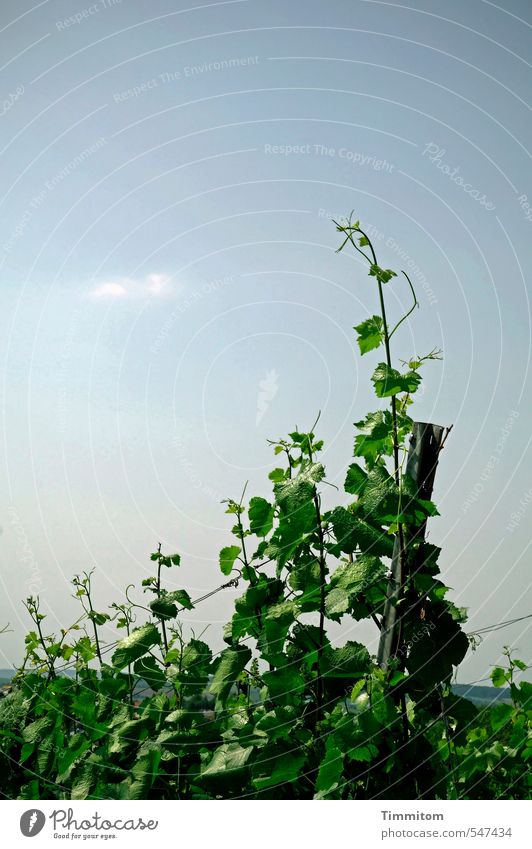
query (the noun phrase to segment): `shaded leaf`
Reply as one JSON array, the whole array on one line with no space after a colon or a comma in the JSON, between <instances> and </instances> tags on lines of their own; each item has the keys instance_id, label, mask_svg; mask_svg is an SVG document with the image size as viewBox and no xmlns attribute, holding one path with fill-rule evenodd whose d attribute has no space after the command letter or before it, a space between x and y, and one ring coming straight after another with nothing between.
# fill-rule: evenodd
<instances>
[{"instance_id":1,"label":"shaded leaf","mask_svg":"<svg viewBox=\"0 0 532 849\"><path fill-rule=\"evenodd\" d=\"M150 602L149 606L153 614L159 618L165 620L171 619L177 617L177 606L163 594L161 597L157 598Z\"/></svg>"},{"instance_id":2,"label":"shaded leaf","mask_svg":"<svg viewBox=\"0 0 532 849\"><path fill-rule=\"evenodd\" d=\"M374 384L377 396L381 398L388 397L404 392L411 393L415 392L421 381L420 375L414 371L410 371L404 374L389 366L385 363L379 363L373 374L371 379Z\"/></svg>"},{"instance_id":3,"label":"shaded leaf","mask_svg":"<svg viewBox=\"0 0 532 849\"><path fill-rule=\"evenodd\" d=\"M256 729L267 735L269 740L273 742L279 739L290 738L297 718L296 712L293 706L278 706L273 710L264 715L257 723Z\"/></svg>"},{"instance_id":4,"label":"shaded leaf","mask_svg":"<svg viewBox=\"0 0 532 849\"><path fill-rule=\"evenodd\" d=\"M223 701L227 696L231 688L246 665L251 658L251 650L243 646L239 646L235 648L228 648L221 653L218 664L209 689L210 692L218 697Z\"/></svg>"},{"instance_id":5,"label":"shaded leaf","mask_svg":"<svg viewBox=\"0 0 532 849\"><path fill-rule=\"evenodd\" d=\"M282 656L285 640L289 629L296 619L300 611L298 603L293 600L284 600L268 608L263 618L264 630L259 639L259 646L265 659L274 663Z\"/></svg>"},{"instance_id":6,"label":"shaded leaf","mask_svg":"<svg viewBox=\"0 0 532 849\"><path fill-rule=\"evenodd\" d=\"M325 474L323 465L319 463L308 463L296 476L276 485L275 488L276 500L285 514L290 516L307 506L309 501L312 501L315 491L315 484L321 481Z\"/></svg>"},{"instance_id":7,"label":"shaded leaf","mask_svg":"<svg viewBox=\"0 0 532 849\"><path fill-rule=\"evenodd\" d=\"M154 691L162 688L166 682L166 677L164 672L153 657L150 656L141 658L135 662L134 667L135 674L144 680Z\"/></svg>"},{"instance_id":8,"label":"shaded leaf","mask_svg":"<svg viewBox=\"0 0 532 849\"><path fill-rule=\"evenodd\" d=\"M493 731L497 732L511 721L511 718L514 712L514 707L510 704L501 703L493 706L490 711L490 723Z\"/></svg>"},{"instance_id":9,"label":"shaded leaf","mask_svg":"<svg viewBox=\"0 0 532 849\"><path fill-rule=\"evenodd\" d=\"M362 676L370 669L371 663L369 652L365 646L355 641L348 641L343 647L333 649L328 647L323 656L321 666L324 676L332 678L353 678Z\"/></svg>"},{"instance_id":10,"label":"shaded leaf","mask_svg":"<svg viewBox=\"0 0 532 849\"><path fill-rule=\"evenodd\" d=\"M112 662L115 667L119 669L123 668L145 654L153 646L159 644L160 640L160 636L158 628L153 624L147 624L139 628L134 629L130 635L120 642L112 657Z\"/></svg>"},{"instance_id":11,"label":"shaded leaf","mask_svg":"<svg viewBox=\"0 0 532 849\"><path fill-rule=\"evenodd\" d=\"M213 755L206 767L202 768L201 773L202 778L224 777L227 772L240 770L245 767L253 751L253 747L243 748L239 743L225 743L214 751Z\"/></svg>"},{"instance_id":12,"label":"shaded leaf","mask_svg":"<svg viewBox=\"0 0 532 849\"><path fill-rule=\"evenodd\" d=\"M297 779L306 759L304 752L291 750L287 751L280 749L276 758L268 747L261 755L261 759L256 761L253 766L253 784L259 791L278 786L281 793L285 790L283 786Z\"/></svg>"},{"instance_id":13,"label":"shaded leaf","mask_svg":"<svg viewBox=\"0 0 532 849\"><path fill-rule=\"evenodd\" d=\"M277 701L281 704L288 705L297 703L301 694L305 688L305 681L299 671L292 666L286 666L267 672L263 673L263 679L273 699Z\"/></svg>"},{"instance_id":14,"label":"shaded leaf","mask_svg":"<svg viewBox=\"0 0 532 849\"><path fill-rule=\"evenodd\" d=\"M336 507L329 516L332 523L336 540L340 550L346 553L353 553L358 548L377 557L384 556L391 556L393 549L393 539L383 530L356 516L351 512L342 507Z\"/></svg>"},{"instance_id":15,"label":"shaded leaf","mask_svg":"<svg viewBox=\"0 0 532 849\"><path fill-rule=\"evenodd\" d=\"M347 753L348 758L351 760L369 762L378 755L378 748L374 745L369 743L356 746L350 749Z\"/></svg>"},{"instance_id":16,"label":"shaded leaf","mask_svg":"<svg viewBox=\"0 0 532 849\"><path fill-rule=\"evenodd\" d=\"M316 794L314 798L324 798L337 787L343 773L344 757L339 748L332 743L332 737L327 740L326 752L320 766L316 782Z\"/></svg>"}]
</instances>

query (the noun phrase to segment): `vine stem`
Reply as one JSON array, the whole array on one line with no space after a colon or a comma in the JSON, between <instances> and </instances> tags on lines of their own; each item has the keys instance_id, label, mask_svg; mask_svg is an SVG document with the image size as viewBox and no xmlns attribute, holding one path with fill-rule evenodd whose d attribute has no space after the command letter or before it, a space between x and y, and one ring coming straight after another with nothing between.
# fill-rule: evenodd
<instances>
[{"instance_id":1,"label":"vine stem","mask_svg":"<svg viewBox=\"0 0 532 849\"><path fill-rule=\"evenodd\" d=\"M96 654L101 665L103 662L98 634L97 627L93 614L94 614L94 609L92 604L91 593L91 588L90 575L92 572L87 576L87 582L86 591L87 599L91 616L90 617L92 622L95 638Z\"/></svg>"},{"instance_id":2,"label":"vine stem","mask_svg":"<svg viewBox=\"0 0 532 849\"><path fill-rule=\"evenodd\" d=\"M247 554L244 529L242 523L240 510L242 506L248 483L246 481L238 506L239 510L237 514L237 525L239 533L239 538L242 548L242 561L247 571L248 578L251 586L256 586L254 570L250 565ZM261 609L255 608L258 626L262 630L263 626L262 617L260 610ZM272 667L270 663L270 670Z\"/></svg>"},{"instance_id":3,"label":"vine stem","mask_svg":"<svg viewBox=\"0 0 532 849\"><path fill-rule=\"evenodd\" d=\"M314 495L314 502L316 514L317 528L319 543L320 588L319 634L318 655L318 664L316 684L317 705L316 716L316 724L321 720L323 700L323 682L321 666L324 646L325 628L325 605L326 583L326 569L325 546L323 531L322 526L320 500L316 489Z\"/></svg>"},{"instance_id":4,"label":"vine stem","mask_svg":"<svg viewBox=\"0 0 532 849\"><path fill-rule=\"evenodd\" d=\"M398 488L400 485L400 471L397 417L397 409L396 396L392 394L391 400L392 428L394 479ZM383 328L385 349L387 365L391 370L392 366L390 339L382 282L377 278L380 305ZM404 579L404 537L402 524L398 523L397 529L399 544L400 584L402 589ZM370 249L374 265L378 265L376 254L371 241L367 234L359 228L358 231L363 235L367 242ZM369 259L364 252L360 252L368 259ZM351 240L354 245L354 239ZM394 331L398 326L397 324Z\"/></svg>"},{"instance_id":5,"label":"vine stem","mask_svg":"<svg viewBox=\"0 0 532 849\"><path fill-rule=\"evenodd\" d=\"M384 341L387 365L391 370L392 364L390 341L391 335L389 332L384 298L383 287L381 280L377 278L381 314L383 325ZM399 487L399 457L398 436L396 395L391 395L391 402L393 441L394 473L395 482ZM367 234L359 228L357 228L368 244L374 265L378 265L376 254L371 241ZM363 256L369 259L364 252L361 252ZM351 240L354 245L354 239Z\"/></svg>"},{"instance_id":6,"label":"vine stem","mask_svg":"<svg viewBox=\"0 0 532 849\"><path fill-rule=\"evenodd\" d=\"M399 488L400 482L399 445L398 435L396 395L392 395L390 400L392 419L392 431L394 478L397 487ZM378 290L383 329L385 351L387 366L392 369L392 362L389 331L382 282L377 276ZM404 567L404 536L402 524L397 523L397 533L399 545L399 596L403 594L405 576ZM405 696L402 692L400 697L402 718L403 734L405 744L408 740L409 736L408 721ZM376 254L371 241L367 234L361 229L357 228L365 239L369 247L374 265L378 265ZM400 618L398 624L397 641L400 645L402 629ZM355 245L365 258L369 261L368 256ZM393 333L401 322L394 327ZM352 236L350 241L355 244ZM409 283L412 288L409 278L406 274Z\"/></svg>"},{"instance_id":7,"label":"vine stem","mask_svg":"<svg viewBox=\"0 0 532 849\"><path fill-rule=\"evenodd\" d=\"M35 621L37 628L41 645L47 659L47 663L49 670L49 678L52 679L56 677L53 659L49 655L42 631L40 623L39 612L38 613L39 608L37 604L35 607Z\"/></svg>"},{"instance_id":8,"label":"vine stem","mask_svg":"<svg viewBox=\"0 0 532 849\"><path fill-rule=\"evenodd\" d=\"M158 561L157 584L156 588L157 590L157 597L159 600L161 593L161 570L162 562L161 551L162 545L159 541L158 548ZM165 624L164 619L161 618L161 627L165 652L168 653L168 642L166 628Z\"/></svg>"},{"instance_id":9,"label":"vine stem","mask_svg":"<svg viewBox=\"0 0 532 849\"><path fill-rule=\"evenodd\" d=\"M448 750L449 762L451 769L451 779L455 792L457 798L459 798L459 791L457 785L455 776L456 768L454 761L452 743L452 739L450 725L445 706L441 684L437 684L436 690L439 698L441 714L443 721L446 741Z\"/></svg>"},{"instance_id":10,"label":"vine stem","mask_svg":"<svg viewBox=\"0 0 532 849\"><path fill-rule=\"evenodd\" d=\"M247 487L247 481L246 483L238 505L239 511L237 514L237 524L239 532L239 538L242 548L242 557L244 565L248 572L250 583L253 587L255 585L254 576L252 579L252 574L248 560L245 542L245 536L241 518L241 512L240 512Z\"/></svg>"}]
</instances>

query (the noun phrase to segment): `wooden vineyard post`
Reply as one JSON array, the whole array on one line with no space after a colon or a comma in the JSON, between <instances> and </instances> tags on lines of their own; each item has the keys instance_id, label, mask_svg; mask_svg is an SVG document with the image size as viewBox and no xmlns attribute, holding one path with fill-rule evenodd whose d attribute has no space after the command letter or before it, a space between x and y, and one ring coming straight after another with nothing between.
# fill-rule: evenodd
<instances>
[{"instance_id":1,"label":"wooden vineyard post","mask_svg":"<svg viewBox=\"0 0 532 849\"><path fill-rule=\"evenodd\" d=\"M409 560L409 547L414 541L422 542L425 536L426 520L414 529L403 526L403 552L401 548L399 534L395 538L390 575L378 649L378 662L382 669L387 668L390 659L397 649L396 642L396 635L398 627L397 603L401 598L408 572ZM439 454L444 440L444 428L430 423L414 422L406 468L406 472L416 483L418 497L425 500L431 500Z\"/></svg>"}]
</instances>

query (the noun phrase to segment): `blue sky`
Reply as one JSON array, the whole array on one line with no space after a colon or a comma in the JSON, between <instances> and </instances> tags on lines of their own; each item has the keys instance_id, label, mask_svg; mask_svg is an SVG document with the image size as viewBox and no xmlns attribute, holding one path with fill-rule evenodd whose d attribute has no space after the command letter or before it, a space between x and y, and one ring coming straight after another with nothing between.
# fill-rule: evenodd
<instances>
[{"instance_id":1,"label":"blue sky","mask_svg":"<svg viewBox=\"0 0 532 849\"><path fill-rule=\"evenodd\" d=\"M52 628L75 616L68 583L73 573L93 566L100 606L149 573L149 554L158 542L183 554L181 573L172 579L198 596L221 583L216 554L231 539L220 499L239 496L246 479L249 494L269 494L267 472L274 462L266 439L312 423L319 409L329 481L341 484L352 453L353 423L374 407L369 377L378 356L357 357L352 326L376 311L375 292L356 256L334 253L339 241L330 218L354 210L373 234L381 264L411 272L421 308L394 338L394 353L402 359L442 347L445 360L429 365L415 418L453 426L437 476L435 495L442 515L431 523L430 539L443 546L442 569L456 603L470 607L471 629L532 613L528 564L532 495L530 487L530 306L525 272L532 222L529 158L530 10L521 0L456 2L277 2L59 2L3 2L0 17L2 52L0 251L3 307L0 314L3 400L2 617L14 631L3 637L1 666L19 660L26 623L19 599L39 590ZM530 659L530 630L526 621L489 636L462 664L461 681L483 679L507 642ZM188 619L217 646L235 594L228 590L198 607ZM336 635L377 642L373 627L346 623ZM390 312L399 317L409 295L398 280L389 290Z\"/></svg>"}]
</instances>

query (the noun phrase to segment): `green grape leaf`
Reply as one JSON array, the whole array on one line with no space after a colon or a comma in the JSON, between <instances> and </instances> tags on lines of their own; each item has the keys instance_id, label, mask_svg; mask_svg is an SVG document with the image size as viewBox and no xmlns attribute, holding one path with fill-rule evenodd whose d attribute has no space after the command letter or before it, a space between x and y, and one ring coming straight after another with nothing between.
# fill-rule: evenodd
<instances>
[{"instance_id":1,"label":"green grape leaf","mask_svg":"<svg viewBox=\"0 0 532 849\"><path fill-rule=\"evenodd\" d=\"M391 456L393 452L393 422L391 411L387 409L369 413L364 420L354 423L359 432L355 438L354 455L363 458L369 466L373 465L380 456ZM398 433L398 443L402 444L412 428L412 418L398 411L396 417Z\"/></svg>"},{"instance_id":2,"label":"green grape leaf","mask_svg":"<svg viewBox=\"0 0 532 849\"><path fill-rule=\"evenodd\" d=\"M149 648L160 643L160 634L158 628L153 624L148 624L133 630L131 634L119 643L117 648L112 657L112 662L115 667L121 669L146 654Z\"/></svg>"},{"instance_id":3,"label":"green grape leaf","mask_svg":"<svg viewBox=\"0 0 532 849\"><path fill-rule=\"evenodd\" d=\"M159 597L150 602L149 606L154 615L163 620L171 619L176 617L178 612L177 605L180 605L183 609L191 610L194 606L187 591L183 589L179 589L171 592L163 590Z\"/></svg>"},{"instance_id":4,"label":"green grape leaf","mask_svg":"<svg viewBox=\"0 0 532 849\"><path fill-rule=\"evenodd\" d=\"M225 700L240 674L248 662L251 658L251 650L247 647L240 646L229 648L223 651L219 657L218 663L210 685L209 692L218 697L221 701Z\"/></svg>"},{"instance_id":5,"label":"green grape leaf","mask_svg":"<svg viewBox=\"0 0 532 849\"><path fill-rule=\"evenodd\" d=\"M412 393L416 391L421 381L421 377L416 371L410 371L404 374L389 366L385 363L379 363L373 374L371 379L374 384L376 395L381 398L396 395L403 392Z\"/></svg>"},{"instance_id":6,"label":"green grape leaf","mask_svg":"<svg viewBox=\"0 0 532 849\"><path fill-rule=\"evenodd\" d=\"M256 760L253 766L253 784L259 791L278 786L281 793L286 789L285 785L297 779L306 759L306 753L279 748L277 758L268 747L262 754L261 758Z\"/></svg>"},{"instance_id":7,"label":"green grape leaf","mask_svg":"<svg viewBox=\"0 0 532 849\"><path fill-rule=\"evenodd\" d=\"M505 726L509 724L514 713L514 707L510 704L500 703L493 706L490 710L489 716L491 727L495 733Z\"/></svg>"},{"instance_id":8,"label":"green grape leaf","mask_svg":"<svg viewBox=\"0 0 532 849\"><path fill-rule=\"evenodd\" d=\"M297 720L296 712L294 706L279 706L265 714L257 723L256 730L266 735L271 742L281 739L290 739L293 733L293 727Z\"/></svg>"},{"instance_id":9,"label":"green grape leaf","mask_svg":"<svg viewBox=\"0 0 532 849\"><path fill-rule=\"evenodd\" d=\"M314 500L316 489L316 483L322 480L324 476L324 467L320 464L306 461L298 475L275 485L274 489L276 501L280 508L279 523L265 550L266 556L277 561L277 574L294 554L303 541L306 534L315 530L317 521Z\"/></svg>"},{"instance_id":10,"label":"green grape leaf","mask_svg":"<svg viewBox=\"0 0 532 849\"><path fill-rule=\"evenodd\" d=\"M349 465L344 485L344 488L347 493L358 495L362 490L367 479L367 475L361 467L361 466L356 463Z\"/></svg>"},{"instance_id":11,"label":"green grape leaf","mask_svg":"<svg viewBox=\"0 0 532 849\"><path fill-rule=\"evenodd\" d=\"M228 772L233 772L238 771L245 767L253 751L253 747L244 748L238 743L235 742L231 743L225 743L215 750L211 759L205 768L201 769L201 778L226 778Z\"/></svg>"},{"instance_id":12,"label":"green grape leaf","mask_svg":"<svg viewBox=\"0 0 532 849\"><path fill-rule=\"evenodd\" d=\"M441 548L425 541L421 541L422 551L419 561L422 565L423 571L431 575L437 575L440 571L438 564L438 558L441 552Z\"/></svg>"},{"instance_id":13,"label":"green grape leaf","mask_svg":"<svg viewBox=\"0 0 532 849\"><path fill-rule=\"evenodd\" d=\"M135 674L145 681L154 690L159 690L166 684L166 677L164 672L153 657L148 656L139 659L135 662L134 667Z\"/></svg>"},{"instance_id":14,"label":"green grape leaf","mask_svg":"<svg viewBox=\"0 0 532 849\"><path fill-rule=\"evenodd\" d=\"M92 620L97 626L103 626L110 618L110 614L102 613L94 611L91 611L87 614L88 618ZM61 648L60 643L58 648Z\"/></svg>"},{"instance_id":15,"label":"green grape leaf","mask_svg":"<svg viewBox=\"0 0 532 849\"><path fill-rule=\"evenodd\" d=\"M350 594L343 588L333 588L328 590L325 605L325 612L328 617L332 619L338 619L343 615L348 612L350 605Z\"/></svg>"},{"instance_id":16,"label":"green grape leaf","mask_svg":"<svg viewBox=\"0 0 532 849\"><path fill-rule=\"evenodd\" d=\"M30 723L22 730L22 737L26 743L37 743L50 732L53 726L53 719L51 715L47 715Z\"/></svg>"},{"instance_id":17,"label":"green grape leaf","mask_svg":"<svg viewBox=\"0 0 532 849\"><path fill-rule=\"evenodd\" d=\"M179 589L168 593L167 598L170 598L171 600L185 609L189 610L193 609L194 606L187 591L183 589Z\"/></svg>"},{"instance_id":18,"label":"green grape leaf","mask_svg":"<svg viewBox=\"0 0 532 849\"><path fill-rule=\"evenodd\" d=\"M366 518L379 524L387 524L397 519L399 510L399 490L393 478L383 466L377 466L369 472L361 503Z\"/></svg>"},{"instance_id":19,"label":"green grape leaf","mask_svg":"<svg viewBox=\"0 0 532 849\"><path fill-rule=\"evenodd\" d=\"M378 750L376 746L370 743L371 744L365 744L351 748L348 752L347 755L350 760L369 762L378 755Z\"/></svg>"},{"instance_id":20,"label":"green grape leaf","mask_svg":"<svg viewBox=\"0 0 532 849\"><path fill-rule=\"evenodd\" d=\"M374 276L382 283L387 283L393 277L398 276L395 272L390 269L383 269L376 264L371 264L369 271L369 275Z\"/></svg>"},{"instance_id":21,"label":"green grape leaf","mask_svg":"<svg viewBox=\"0 0 532 849\"><path fill-rule=\"evenodd\" d=\"M323 675L329 678L347 678L351 679L365 675L369 670L371 666L371 659L366 647L360 643L353 641L348 641L343 647L335 648L327 647L323 654L321 668Z\"/></svg>"},{"instance_id":22,"label":"green grape leaf","mask_svg":"<svg viewBox=\"0 0 532 849\"><path fill-rule=\"evenodd\" d=\"M73 781L70 793L70 798L74 800L85 800L96 783L98 775L98 764L92 762L88 762L83 765L78 777Z\"/></svg>"},{"instance_id":23,"label":"green grape leaf","mask_svg":"<svg viewBox=\"0 0 532 849\"><path fill-rule=\"evenodd\" d=\"M259 497L254 497L250 499L249 511L250 529L252 533L260 537L265 537L269 534L273 527L274 513L274 508L266 499Z\"/></svg>"},{"instance_id":24,"label":"green grape leaf","mask_svg":"<svg viewBox=\"0 0 532 849\"><path fill-rule=\"evenodd\" d=\"M259 639L259 646L265 659L272 663L276 663L282 657L285 640L291 625L295 622L300 611L298 603L293 600L285 600L269 607L263 617L264 630Z\"/></svg>"},{"instance_id":25,"label":"green grape leaf","mask_svg":"<svg viewBox=\"0 0 532 849\"><path fill-rule=\"evenodd\" d=\"M239 546L233 545L225 547L220 551L219 562L221 570L224 575L229 575L233 569L236 558L239 556L241 550Z\"/></svg>"},{"instance_id":26,"label":"green grape leaf","mask_svg":"<svg viewBox=\"0 0 532 849\"><path fill-rule=\"evenodd\" d=\"M330 516L336 540L340 550L346 553L353 553L359 547L363 553L368 553L377 557L384 556L391 556L393 551L393 538L382 529L354 515L343 507L337 507L331 512Z\"/></svg>"},{"instance_id":27,"label":"green grape leaf","mask_svg":"<svg viewBox=\"0 0 532 849\"><path fill-rule=\"evenodd\" d=\"M282 595L283 585L279 580L260 575L257 584L248 587L247 591L235 601L235 611L231 624L231 637L234 642L246 633L256 635L258 624L258 613L266 606L279 600Z\"/></svg>"},{"instance_id":28,"label":"green grape leaf","mask_svg":"<svg viewBox=\"0 0 532 849\"><path fill-rule=\"evenodd\" d=\"M284 481L287 477L287 474L285 470L281 468L275 468L268 474L268 478L275 483L279 483Z\"/></svg>"},{"instance_id":29,"label":"green grape leaf","mask_svg":"<svg viewBox=\"0 0 532 849\"><path fill-rule=\"evenodd\" d=\"M182 669L186 670L195 669L193 670L206 669L212 661L212 652L210 648L205 642L193 638L184 647L181 659L181 663Z\"/></svg>"},{"instance_id":30,"label":"green grape leaf","mask_svg":"<svg viewBox=\"0 0 532 849\"><path fill-rule=\"evenodd\" d=\"M323 465L319 463L310 463L301 469L298 475L283 482L276 484L274 488L277 501L284 515L293 518L306 513L315 493L315 484L321 481L325 474ZM306 522L302 519L302 523Z\"/></svg>"},{"instance_id":31,"label":"green grape leaf","mask_svg":"<svg viewBox=\"0 0 532 849\"><path fill-rule=\"evenodd\" d=\"M288 583L291 589L301 594L297 598L303 612L308 612L314 610L319 609L320 598L321 576L320 565L317 559L313 556L309 556L304 559L300 559L294 562L288 577Z\"/></svg>"},{"instance_id":32,"label":"green grape leaf","mask_svg":"<svg viewBox=\"0 0 532 849\"><path fill-rule=\"evenodd\" d=\"M490 676L494 687L498 688L505 685L509 679L509 673L501 667L495 667L492 671Z\"/></svg>"},{"instance_id":33,"label":"green grape leaf","mask_svg":"<svg viewBox=\"0 0 532 849\"><path fill-rule=\"evenodd\" d=\"M431 685L450 680L454 666L459 666L469 647L468 639L459 625L445 608L445 602L432 602L431 607L432 613L423 623L419 620L405 623L404 634L405 645L411 645L406 661L406 668L410 675L409 682L413 691L427 690Z\"/></svg>"},{"instance_id":34,"label":"green grape leaf","mask_svg":"<svg viewBox=\"0 0 532 849\"><path fill-rule=\"evenodd\" d=\"M273 700L279 704L286 705L297 704L301 695L305 689L306 684L304 679L300 672L293 666L283 666L271 671L263 673L263 679Z\"/></svg>"},{"instance_id":35,"label":"green grape leaf","mask_svg":"<svg viewBox=\"0 0 532 849\"><path fill-rule=\"evenodd\" d=\"M329 587L341 587L347 589L350 593L357 594L361 593L372 584L380 580L384 576L386 569L385 565L378 557L367 554L358 555L355 560L338 567L332 576Z\"/></svg>"},{"instance_id":36,"label":"green grape leaf","mask_svg":"<svg viewBox=\"0 0 532 849\"><path fill-rule=\"evenodd\" d=\"M151 610L154 615L163 620L173 619L177 616L177 606L164 595L159 598L154 599L149 605Z\"/></svg>"},{"instance_id":37,"label":"green grape leaf","mask_svg":"<svg viewBox=\"0 0 532 849\"><path fill-rule=\"evenodd\" d=\"M82 734L78 733L73 735L70 739L67 749L62 751L59 759L57 781L62 783L69 775L73 765L87 750L91 748L91 741Z\"/></svg>"},{"instance_id":38,"label":"green grape leaf","mask_svg":"<svg viewBox=\"0 0 532 849\"><path fill-rule=\"evenodd\" d=\"M277 572L278 576L283 567L299 549L305 538L306 534L315 529L315 510L314 505L310 500L305 507L288 517L282 517L264 552L267 557L277 562Z\"/></svg>"},{"instance_id":39,"label":"green grape leaf","mask_svg":"<svg viewBox=\"0 0 532 849\"><path fill-rule=\"evenodd\" d=\"M335 619L352 609L355 604L359 603L363 604L368 591L385 577L386 568L380 559L372 555L364 554L357 557L352 563L348 563L337 568L332 577L327 588L325 603L325 610L328 617Z\"/></svg>"},{"instance_id":40,"label":"green grape leaf","mask_svg":"<svg viewBox=\"0 0 532 849\"><path fill-rule=\"evenodd\" d=\"M362 457L369 463L373 463L380 455L391 456L393 452L393 429L391 411L386 410L368 414L364 420L354 423L360 433L355 438L355 456Z\"/></svg>"},{"instance_id":41,"label":"green grape leaf","mask_svg":"<svg viewBox=\"0 0 532 849\"><path fill-rule=\"evenodd\" d=\"M327 741L325 756L321 762L315 786L316 793L314 798L322 799L332 792L336 789L343 773L344 761L344 757L341 751L333 742L333 738L329 737Z\"/></svg>"},{"instance_id":42,"label":"green grape leaf","mask_svg":"<svg viewBox=\"0 0 532 849\"><path fill-rule=\"evenodd\" d=\"M379 316L375 315L368 319L353 328L358 333L357 341L362 355L378 347L382 344L384 338L383 325L383 319Z\"/></svg>"}]
</instances>

